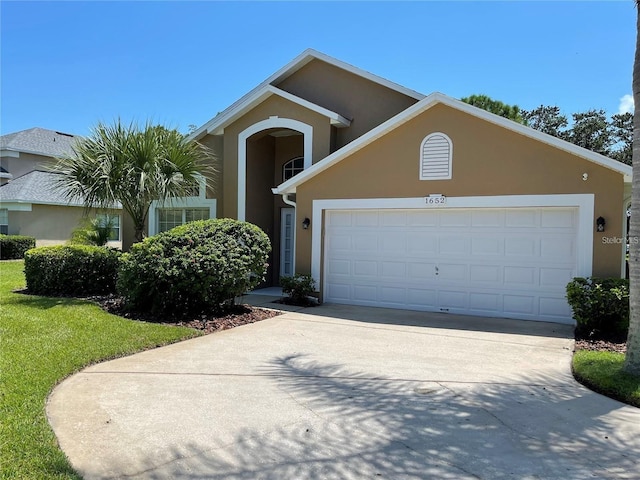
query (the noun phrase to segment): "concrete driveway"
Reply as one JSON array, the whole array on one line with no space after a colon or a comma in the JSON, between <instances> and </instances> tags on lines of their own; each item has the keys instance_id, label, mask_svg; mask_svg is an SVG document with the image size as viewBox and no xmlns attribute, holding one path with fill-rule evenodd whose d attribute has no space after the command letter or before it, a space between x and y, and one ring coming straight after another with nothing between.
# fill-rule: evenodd
<instances>
[{"instance_id":1,"label":"concrete driveway","mask_svg":"<svg viewBox=\"0 0 640 480\"><path fill-rule=\"evenodd\" d=\"M60 384L51 395L46 411L61 445L76 469L87 479L125 478L144 479L495 479L499 478L532 479L640 478L640 411L591 392L575 382L570 374L571 328L559 325L379 309L328 305L297 312L87 368Z\"/></svg>"}]
</instances>

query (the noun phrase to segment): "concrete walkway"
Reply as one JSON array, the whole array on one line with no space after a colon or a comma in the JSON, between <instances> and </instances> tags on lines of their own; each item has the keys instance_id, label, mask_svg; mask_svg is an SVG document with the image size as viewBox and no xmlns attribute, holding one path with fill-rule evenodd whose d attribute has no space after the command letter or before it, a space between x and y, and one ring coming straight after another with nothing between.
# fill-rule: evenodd
<instances>
[{"instance_id":1,"label":"concrete walkway","mask_svg":"<svg viewBox=\"0 0 640 480\"><path fill-rule=\"evenodd\" d=\"M374 479L541 479L640 478L640 411L591 392L573 381L570 373L571 329L560 325L378 309L324 305L86 368L59 385L48 400L47 413L61 446L84 479Z\"/></svg>"}]
</instances>

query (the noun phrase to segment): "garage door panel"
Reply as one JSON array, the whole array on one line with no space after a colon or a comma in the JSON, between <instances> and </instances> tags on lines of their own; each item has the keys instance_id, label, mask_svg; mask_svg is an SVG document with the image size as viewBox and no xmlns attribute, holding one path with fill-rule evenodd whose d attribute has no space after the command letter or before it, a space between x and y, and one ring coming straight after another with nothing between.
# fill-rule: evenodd
<instances>
[{"instance_id":1,"label":"garage door panel","mask_svg":"<svg viewBox=\"0 0 640 480\"><path fill-rule=\"evenodd\" d=\"M544 267L540 269L540 280L541 286L548 288L556 288L560 287L565 288L567 284L576 276L573 268L554 268Z\"/></svg>"},{"instance_id":2,"label":"garage door panel","mask_svg":"<svg viewBox=\"0 0 640 480\"><path fill-rule=\"evenodd\" d=\"M541 211L541 227L544 228L550 227L556 229L561 229L572 230L576 223L576 218L575 211L566 209L556 209L554 210L545 210Z\"/></svg>"},{"instance_id":3,"label":"garage door panel","mask_svg":"<svg viewBox=\"0 0 640 480\"><path fill-rule=\"evenodd\" d=\"M505 283L510 284L527 285L532 286L538 284L538 267L526 267L506 266L504 269L504 275Z\"/></svg>"},{"instance_id":4,"label":"garage door panel","mask_svg":"<svg viewBox=\"0 0 640 480\"><path fill-rule=\"evenodd\" d=\"M469 277L470 281L484 285L487 284L491 284L501 286L503 283L503 268L498 265L471 265L469 271Z\"/></svg>"},{"instance_id":5,"label":"garage door panel","mask_svg":"<svg viewBox=\"0 0 640 480\"><path fill-rule=\"evenodd\" d=\"M494 314L499 313L502 309L502 297L498 294L476 293L471 293L469 296L469 309L487 312L487 314Z\"/></svg>"},{"instance_id":6,"label":"garage door panel","mask_svg":"<svg viewBox=\"0 0 640 480\"><path fill-rule=\"evenodd\" d=\"M550 259L563 259L572 258L575 253L575 240L568 236L548 236L540 240L541 242L540 255Z\"/></svg>"},{"instance_id":7,"label":"garage door panel","mask_svg":"<svg viewBox=\"0 0 640 480\"><path fill-rule=\"evenodd\" d=\"M329 275L343 275L350 276L352 272L351 271L351 262L348 260L341 260L335 259L328 262L328 266L327 273Z\"/></svg>"},{"instance_id":8,"label":"garage door panel","mask_svg":"<svg viewBox=\"0 0 640 480\"><path fill-rule=\"evenodd\" d=\"M399 305L403 305L407 303L407 293L405 288L392 287L380 287L380 296L379 300L386 303L395 303Z\"/></svg>"},{"instance_id":9,"label":"garage door panel","mask_svg":"<svg viewBox=\"0 0 640 480\"><path fill-rule=\"evenodd\" d=\"M404 262L381 262L381 269L380 273L382 277L385 277L391 279L398 279L404 281L407 276L407 264Z\"/></svg>"},{"instance_id":10,"label":"garage door panel","mask_svg":"<svg viewBox=\"0 0 640 480\"><path fill-rule=\"evenodd\" d=\"M365 301L375 303L379 301L378 294L378 287L374 285L365 285L357 284L353 286L353 298L356 300Z\"/></svg>"},{"instance_id":11,"label":"garage door panel","mask_svg":"<svg viewBox=\"0 0 640 480\"><path fill-rule=\"evenodd\" d=\"M486 237L484 238L479 236L478 238L471 238L471 255L481 255L485 256L498 255L503 255L504 251L504 243L503 239L499 239L491 237Z\"/></svg>"},{"instance_id":12,"label":"garage door panel","mask_svg":"<svg viewBox=\"0 0 640 480\"><path fill-rule=\"evenodd\" d=\"M558 318L562 318L568 315L571 316L571 310L564 298L554 297L540 297L539 302L539 313L540 317L553 319Z\"/></svg>"},{"instance_id":13,"label":"garage door panel","mask_svg":"<svg viewBox=\"0 0 640 480\"><path fill-rule=\"evenodd\" d=\"M407 303L414 306L421 307L428 307L431 309L436 309L438 304L437 301L437 291L433 289L429 289L407 288Z\"/></svg>"},{"instance_id":14,"label":"garage door panel","mask_svg":"<svg viewBox=\"0 0 640 480\"><path fill-rule=\"evenodd\" d=\"M535 315L536 298L531 295L510 295L508 294L503 296L503 305L504 313L508 315L516 315L516 318L521 315Z\"/></svg>"},{"instance_id":15,"label":"garage door panel","mask_svg":"<svg viewBox=\"0 0 640 480\"><path fill-rule=\"evenodd\" d=\"M407 225L410 226L416 227L420 226L425 227L434 227L438 226L439 211L433 210L423 210L425 211L412 212L412 214L407 217Z\"/></svg>"},{"instance_id":16,"label":"garage door panel","mask_svg":"<svg viewBox=\"0 0 640 480\"><path fill-rule=\"evenodd\" d=\"M441 309L461 309L466 310L468 306L467 303L468 295L466 292L462 292L454 290L440 290L438 293L438 301Z\"/></svg>"},{"instance_id":17,"label":"garage door panel","mask_svg":"<svg viewBox=\"0 0 640 480\"><path fill-rule=\"evenodd\" d=\"M550 208L375 210L326 212L324 301L331 302L496 316L514 318L571 321L571 312L565 297L565 286L577 273L577 208Z\"/></svg>"},{"instance_id":18,"label":"garage door panel","mask_svg":"<svg viewBox=\"0 0 640 480\"><path fill-rule=\"evenodd\" d=\"M353 262L353 269L354 275L360 277L365 276L378 277L378 262L366 260L357 260Z\"/></svg>"},{"instance_id":19,"label":"garage door panel","mask_svg":"<svg viewBox=\"0 0 640 480\"><path fill-rule=\"evenodd\" d=\"M471 221L471 227L488 228L499 228L504 226L505 219L504 216L504 211L495 209L497 210L480 210L472 212Z\"/></svg>"},{"instance_id":20,"label":"garage door panel","mask_svg":"<svg viewBox=\"0 0 640 480\"><path fill-rule=\"evenodd\" d=\"M438 239L433 237L433 235L428 233L418 233L414 235L410 235L407 241L407 253L411 255L417 255L422 257L432 255L436 255L438 252Z\"/></svg>"},{"instance_id":21,"label":"garage door panel","mask_svg":"<svg viewBox=\"0 0 640 480\"><path fill-rule=\"evenodd\" d=\"M467 255L469 251L469 239L465 238L461 238L458 234L457 236L445 235L439 239L438 253L442 255L456 256L460 256Z\"/></svg>"},{"instance_id":22,"label":"garage door panel","mask_svg":"<svg viewBox=\"0 0 640 480\"><path fill-rule=\"evenodd\" d=\"M408 274L408 278L410 281L415 280L434 279L436 270L436 267L435 263L419 263L413 262L409 264Z\"/></svg>"},{"instance_id":23,"label":"garage door panel","mask_svg":"<svg viewBox=\"0 0 640 480\"><path fill-rule=\"evenodd\" d=\"M456 264L438 263L437 267L438 269L438 277L441 282L447 282L466 283L468 276L468 266L463 264Z\"/></svg>"},{"instance_id":24,"label":"garage door panel","mask_svg":"<svg viewBox=\"0 0 640 480\"><path fill-rule=\"evenodd\" d=\"M505 255L517 257L529 256L534 257L539 250L538 240L528 237L507 237L505 240Z\"/></svg>"},{"instance_id":25,"label":"garage door panel","mask_svg":"<svg viewBox=\"0 0 640 480\"><path fill-rule=\"evenodd\" d=\"M350 211L335 211L327 216L326 224L331 227L344 226L351 226L352 222L351 218L352 216Z\"/></svg>"},{"instance_id":26,"label":"garage door panel","mask_svg":"<svg viewBox=\"0 0 640 480\"><path fill-rule=\"evenodd\" d=\"M341 252L339 251L349 252L352 250L351 235L347 235L335 234L328 241L328 248L333 252Z\"/></svg>"},{"instance_id":27,"label":"garage door panel","mask_svg":"<svg viewBox=\"0 0 640 480\"><path fill-rule=\"evenodd\" d=\"M443 215L441 210L439 217L439 226L444 228L449 227L469 227L471 224L471 212L464 210L451 210L446 212L446 215Z\"/></svg>"},{"instance_id":28,"label":"garage door panel","mask_svg":"<svg viewBox=\"0 0 640 480\"><path fill-rule=\"evenodd\" d=\"M406 234L402 233L385 233L380 233L379 251L393 255L402 254L406 252Z\"/></svg>"},{"instance_id":29,"label":"garage door panel","mask_svg":"<svg viewBox=\"0 0 640 480\"><path fill-rule=\"evenodd\" d=\"M353 298L352 291L350 283L341 283L334 281L329 283L327 287L327 296L335 301L348 301Z\"/></svg>"},{"instance_id":30,"label":"garage door panel","mask_svg":"<svg viewBox=\"0 0 640 480\"><path fill-rule=\"evenodd\" d=\"M381 226L388 226L403 227L407 225L407 216L405 211L383 211L380 215L380 222Z\"/></svg>"},{"instance_id":31,"label":"garage door panel","mask_svg":"<svg viewBox=\"0 0 640 480\"><path fill-rule=\"evenodd\" d=\"M354 214L351 218L355 218L355 225L358 226L364 227L368 226L377 227L379 220L379 213L376 211L359 211Z\"/></svg>"},{"instance_id":32,"label":"garage door panel","mask_svg":"<svg viewBox=\"0 0 640 480\"><path fill-rule=\"evenodd\" d=\"M509 227L528 228L526 229L537 228L539 225L539 216L538 209L510 209L505 212L505 226Z\"/></svg>"}]
</instances>

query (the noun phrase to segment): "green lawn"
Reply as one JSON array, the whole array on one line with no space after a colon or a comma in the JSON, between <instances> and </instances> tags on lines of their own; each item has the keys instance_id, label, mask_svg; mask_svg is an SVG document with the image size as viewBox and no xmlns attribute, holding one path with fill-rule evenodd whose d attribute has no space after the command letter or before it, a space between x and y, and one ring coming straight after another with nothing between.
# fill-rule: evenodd
<instances>
[{"instance_id":1,"label":"green lawn","mask_svg":"<svg viewBox=\"0 0 640 480\"><path fill-rule=\"evenodd\" d=\"M634 406L640 407L640 378L628 374L622 371L624 360L624 354L619 353L579 350L573 356L573 369L576 379L593 390Z\"/></svg>"},{"instance_id":2,"label":"green lawn","mask_svg":"<svg viewBox=\"0 0 640 480\"><path fill-rule=\"evenodd\" d=\"M90 364L140 351L198 335L196 330L165 326L124 319L107 313L91 303L71 299L30 296L12 293L13 289L24 287L23 261L1 261L0 266L0 479L52 479L56 478L75 479L80 478L73 470L59 448L45 415L45 403L48 395L56 384L71 374Z\"/></svg>"}]
</instances>

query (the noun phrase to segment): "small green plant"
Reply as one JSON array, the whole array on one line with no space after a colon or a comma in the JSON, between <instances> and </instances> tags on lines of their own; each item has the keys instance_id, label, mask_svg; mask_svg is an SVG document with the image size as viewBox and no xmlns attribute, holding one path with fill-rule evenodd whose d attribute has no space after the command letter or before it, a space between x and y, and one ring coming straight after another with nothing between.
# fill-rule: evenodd
<instances>
[{"instance_id":1,"label":"small green plant","mask_svg":"<svg viewBox=\"0 0 640 480\"><path fill-rule=\"evenodd\" d=\"M266 271L270 242L266 234L255 225L230 219L216 219L191 222L151 237L133 245L130 252L123 255L118 282L118 290L125 300L125 305L132 310L182 314L211 310L219 310L234 303L234 298L255 287L262 281Z\"/></svg>"},{"instance_id":2,"label":"small green plant","mask_svg":"<svg viewBox=\"0 0 640 480\"><path fill-rule=\"evenodd\" d=\"M112 230L116 224L114 216L103 216L103 218L94 218L92 219L84 218L79 226L73 230L69 243L73 245L84 245L105 246L110 239Z\"/></svg>"},{"instance_id":3,"label":"small green plant","mask_svg":"<svg viewBox=\"0 0 640 480\"><path fill-rule=\"evenodd\" d=\"M616 278L575 277L566 287L567 299L573 310L573 316L577 323L576 334L581 337L585 337L609 339L624 338L627 334L629 322L629 280Z\"/></svg>"},{"instance_id":4,"label":"small green plant","mask_svg":"<svg viewBox=\"0 0 640 480\"><path fill-rule=\"evenodd\" d=\"M35 247L36 245L36 240L34 237L18 235L8 235L0 234L0 260L15 259L23 259L26 251Z\"/></svg>"},{"instance_id":5,"label":"small green plant","mask_svg":"<svg viewBox=\"0 0 640 480\"><path fill-rule=\"evenodd\" d=\"M27 287L31 293L42 295L73 296L77 295L106 294L115 292L119 260L121 253L117 250L103 247L80 245L60 245L35 248L26 252L24 268Z\"/></svg>"},{"instance_id":6,"label":"small green plant","mask_svg":"<svg viewBox=\"0 0 640 480\"><path fill-rule=\"evenodd\" d=\"M294 276L288 277L280 277L280 284L284 293L288 295L291 302L296 304L300 304L304 305L309 303L308 297L312 295L315 291L315 281L310 275L304 274L295 274Z\"/></svg>"}]
</instances>

